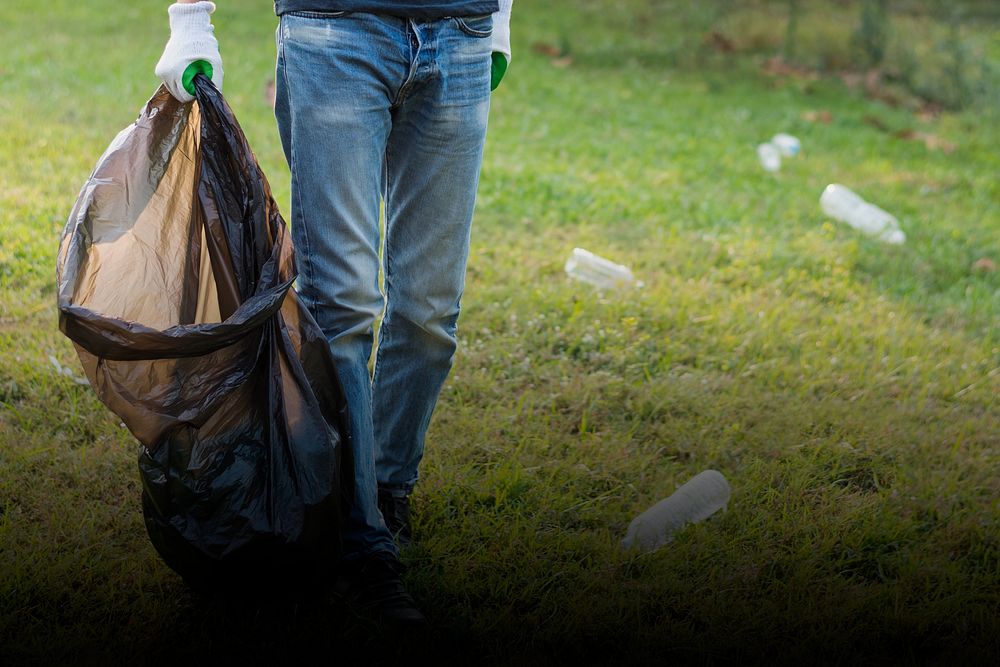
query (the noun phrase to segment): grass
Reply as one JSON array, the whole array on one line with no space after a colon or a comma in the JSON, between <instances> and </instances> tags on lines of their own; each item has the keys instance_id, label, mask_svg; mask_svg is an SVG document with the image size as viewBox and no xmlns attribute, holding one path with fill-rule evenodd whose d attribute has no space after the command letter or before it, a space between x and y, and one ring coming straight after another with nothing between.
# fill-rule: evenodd
<instances>
[{"instance_id":1,"label":"grass","mask_svg":"<svg viewBox=\"0 0 1000 667\"><path fill-rule=\"evenodd\" d=\"M417 646L443 661L515 664L684 662L975 663L1000 656L1000 404L1000 273L973 268L984 257L1000 264L1000 124L989 110L927 118L861 98L833 79L770 78L759 73L756 56L713 56L699 69L673 67L684 21L640 0L615 4L558 1L515 6L513 66L493 102L456 362L433 422L415 500L417 545L407 553L409 586L436 626ZM0 660L5 664L162 662L234 655L263 662L319 650L333 660L349 646L388 662L411 655L323 600L252 605L194 597L156 555L143 531L134 441L92 394L52 364L78 368L71 345L56 329L54 257L65 216L98 155L156 87L152 71L168 30L162 0L29 3L9 0L0 7L0 32L7 56L0 68L0 611ZM289 179L263 89L273 70L272 16L267 2L222 2L215 18L226 64L226 91L287 215ZM723 471L735 490L728 512L688 528L669 546L650 555L622 554L617 545L630 518L706 467ZM843 182L901 218L907 244L882 246L824 218L817 197L828 182ZM565 278L561 264L576 245L629 265L646 286L604 296ZM774 176L759 169L753 147L780 130L800 136L804 152ZM932 133L956 144L953 154L899 139L864 120L873 116L889 127ZM535 43L558 44L570 60L537 54ZM997 27L985 22L972 37L989 42ZM805 121L808 111L829 111L830 124Z\"/></svg>"}]
</instances>

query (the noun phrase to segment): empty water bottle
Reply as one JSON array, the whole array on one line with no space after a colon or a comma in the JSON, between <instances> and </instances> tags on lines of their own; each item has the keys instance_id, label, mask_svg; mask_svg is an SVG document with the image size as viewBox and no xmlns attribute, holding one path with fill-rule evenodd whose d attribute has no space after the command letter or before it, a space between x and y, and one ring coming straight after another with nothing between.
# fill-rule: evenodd
<instances>
[{"instance_id":1,"label":"empty water bottle","mask_svg":"<svg viewBox=\"0 0 1000 667\"><path fill-rule=\"evenodd\" d=\"M675 533L685 525L703 520L727 506L731 496L731 489L725 477L717 470L707 470L698 474L679 488L670 496L657 503L634 519L629 526L621 547L627 549L635 547L648 551L656 549L671 541Z\"/></svg>"},{"instance_id":2,"label":"empty water bottle","mask_svg":"<svg viewBox=\"0 0 1000 667\"><path fill-rule=\"evenodd\" d=\"M565 270L568 275L576 279L589 283L600 289L613 289L632 285L635 281L633 274L628 268L580 248L574 248L571 255L565 265Z\"/></svg>"},{"instance_id":3,"label":"empty water bottle","mask_svg":"<svg viewBox=\"0 0 1000 667\"><path fill-rule=\"evenodd\" d=\"M765 170L772 173L780 170L781 164L781 151L773 143L764 143L757 146L757 153L760 163Z\"/></svg>"},{"instance_id":4,"label":"empty water bottle","mask_svg":"<svg viewBox=\"0 0 1000 667\"><path fill-rule=\"evenodd\" d=\"M798 154L801 149L801 142L795 137L785 133L779 133L772 138L770 143L778 149L781 154L786 157L792 157Z\"/></svg>"},{"instance_id":5,"label":"empty water bottle","mask_svg":"<svg viewBox=\"0 0 1000 667\"><path fill-rule=\"evenodd\" d=\"M905 234L900 230L898 220L886 211L866 201L846 187L839 184L829 184L819 200L825 214L879 240L893 244L902 244L905 240Z\"/></svg>"}]
</instances>

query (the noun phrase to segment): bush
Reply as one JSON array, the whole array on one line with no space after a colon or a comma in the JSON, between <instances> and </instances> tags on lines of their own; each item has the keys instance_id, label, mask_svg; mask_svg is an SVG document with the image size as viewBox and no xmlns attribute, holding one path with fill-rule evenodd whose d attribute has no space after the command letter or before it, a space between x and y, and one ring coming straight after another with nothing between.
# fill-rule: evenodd
<instances>
[{"instance_id":1,"label":"bush","mask_svg":"<svg viewBox=\"0 0 1000 667\"><path fill-rule=\"evenodd\" d=\"M749 1L728 3L728 12L717 12L716 23L709 29L725 35L739 53L781 54L786 62L828 72L877 69L910 94L948 109L979 107L987 108L1000 102L1000 53L990 51L989 32L981 26L1000 23L1000 4L972 0L948 2L941 0L841 0L837 2L798 0Z\"/></svg>"},{"instance_id":2,"label":"bush","mask_svg":"<svg viewBox=\"0 0 1000 667\"><path fill-rule=\"evenodd\" d=\"M861 52L863 59L863 64L868 67L878 67L883 63L886 51L889 34L889 17L886 0L862 0L860 11L860 20L858 28L853 37L854 44Z\"/></svg>"}]
</instances>

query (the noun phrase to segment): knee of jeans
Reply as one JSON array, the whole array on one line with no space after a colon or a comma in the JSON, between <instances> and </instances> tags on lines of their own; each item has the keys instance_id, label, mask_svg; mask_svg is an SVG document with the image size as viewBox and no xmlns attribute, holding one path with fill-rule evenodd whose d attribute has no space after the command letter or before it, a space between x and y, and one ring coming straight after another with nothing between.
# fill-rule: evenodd
<instances>
[{"instance_id":1,"label":"knee of jeans","mask_svg":"<svg viewBox=\"0 0 1000 667\"><path fill-rule=\"evenodd\" d=\"M380 293L375 295L358 293L334 295L308 290L304 295L304 300L317 323L330 341L357 336L372 336L375 323L382 313L383 301Z\"/></svg>"},{"instance_id":2,"label":"knee of jeans","mask_svg":"<svg viewBox=\"0 0 1000 667\"><path fill-rule=\"evenodd\" d=\"M430 301L412 302L391 306L387 318L391 328L406 327L411 330L411 334L426 339L427 343L453 352L456 347L457 322L459 314L459 307L457 303L447 308L437 307Z\"/></svg>"}]
</instances>

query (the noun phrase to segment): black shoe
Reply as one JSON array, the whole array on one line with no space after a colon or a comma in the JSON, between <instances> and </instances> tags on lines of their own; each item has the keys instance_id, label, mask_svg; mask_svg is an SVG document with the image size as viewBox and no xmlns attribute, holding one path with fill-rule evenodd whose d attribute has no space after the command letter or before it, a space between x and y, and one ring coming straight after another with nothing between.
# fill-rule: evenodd
<instances>
[{"instance_id":1,"label":"black shoe","mask_svg":"<svg viewBox=\"0 0 1000 667\"><path fill-rule=\"evenodd\" d=\"M377 503L387 527L390 532L394 537L399 547L408 547L412 542L412 537L410 521L410 509L408 495L403 492L379 489L377 497Z\"/></svg>"},{"instance_id":2,"label":"black shoe","mask_svg":"<svg viewBox=\"0 0 1000 667\"><path fill-rule=\"evenodd\" d=\"M344 564L337 585L337 591L358 614L372 619L404 626L423 626L427 624L426 619L416 606L414 601L405 589L401 576L406 567L393 556L387 554L361 557L358 561Z\"/></svg>"}]
</instances>

